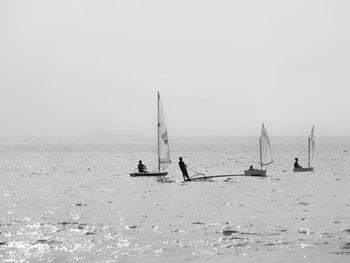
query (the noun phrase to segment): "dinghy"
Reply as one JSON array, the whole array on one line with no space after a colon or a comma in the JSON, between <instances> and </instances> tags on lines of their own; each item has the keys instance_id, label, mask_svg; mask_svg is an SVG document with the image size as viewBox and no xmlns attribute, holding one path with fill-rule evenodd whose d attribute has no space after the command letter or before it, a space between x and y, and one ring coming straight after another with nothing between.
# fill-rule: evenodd
<instances>
[{"instance_id":1,"label":"dinghy","mask_svg":"<svg viewBox=\"0 0 350 263\"><path fill-rule=\"evenodd\" d=\"M190 180L187 179L182 182L185 182L202 181L218 178L222 178L242 176L246 176L243 174L235 174L227 175L229 174L225 174L223 175L207 175L209 176L204 175L200 177L191 177Z\"/></svg>"},{"instance_id":2,"label":"dinghy","mask_svg":"<svg viewBox=\"0 0 350 263\"><path fill-rule=\"evenodd\" d=\"M269 138L263 122L262 127L261 135L259 139L260 160L259 164L261 169L249 169L244 171L245 176L259 176L263 177L267 175L266 170L263 170L263 166L266 166L274 162L272 156L270 143Z\"/></svg>"},{"instance_id":3,"label":"dinghy","mask_svg":"<svg viewBox=\"0 0 350 263\"><path fill-rule=\"evenodd\" d=\"M132 173L129 175L133 177L142 176L166 176L168 173L167 168L171 161L170 158L170 151L168 137L167 130L165 122L163 110L160 98L159 92L158 91L157 104L157 112L158 110L157 117L158 121L157 122L157 132L158 140L157 144L158 156L158 169L157 171L147 172L136 173Z\"/></svg>"},{"instance_id":4,"label":"dinghy","mask_svg":"<svg viewBox=\"0 0 350 263\"><path fill-rule=\"evenodd\" d=\"M314 169L311 165L311 160L313 160L314 152L314 138L315 140L314 133L314 124L313 126L310 135L308 138L308 167L303 168L305 167L295 168L294 167L293 172L304 172L313 171Z\"/></svg>"}]
</instances>

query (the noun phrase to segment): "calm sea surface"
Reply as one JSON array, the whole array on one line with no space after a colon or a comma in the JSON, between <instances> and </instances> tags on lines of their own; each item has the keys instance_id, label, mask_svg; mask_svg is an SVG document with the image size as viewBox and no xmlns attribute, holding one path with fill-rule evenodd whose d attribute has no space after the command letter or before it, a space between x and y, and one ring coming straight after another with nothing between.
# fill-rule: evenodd
<instances>
[{"instance_id":1,"label":"calm sea surface","mask_svg":"<svg viewBox=\"0 0 350 263\"><path fill-rule=\"evenodd\" d=\"M197 171L210 175L226 173L240 174L251 164L257 167L258 157L257 138L195 139L180 139L170 141L172 161L169 175L165 178L133 178L129 176L141 158L149 169L156 168L156 146L154 140L138 138L101 138L86 140L64 140L0 141L0 262L229 262L350 262L350 138L316 138L315 171L311 173L292 173L294 157L299 157L301 165L306 165L307 151L306 138L271 138L272 150L275 162L268 169L268 178L236 177L229 180L222 178L209 181L181 183L182 177L176 161L182 155L188 166Z\"/></svg>"}]
</instances>

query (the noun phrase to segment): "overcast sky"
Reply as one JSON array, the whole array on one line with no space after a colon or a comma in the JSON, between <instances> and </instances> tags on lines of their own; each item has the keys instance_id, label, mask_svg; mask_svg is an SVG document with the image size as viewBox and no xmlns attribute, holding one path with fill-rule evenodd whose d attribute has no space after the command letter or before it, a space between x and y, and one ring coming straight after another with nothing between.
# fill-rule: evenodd
<instances>
[{"instance_id":1,"label":"overcast sky","mask_svg":"<svg viewBox=\"0 0 350 263\"><path fill-rule=\"evenodd\" d=\"M190 136L216 136L259 135L261 123L265 123L270 136L291 135L307 135L315 122L317 135L350 135L350 15L350 0L292 0L288 1L234 0L223 1L219 0L178 0L174 1L158 0L92 1L88 0L30 1L0 0L0 135L69 136L88 136L95 133L155 135L156 123L156 92L160 91L168 129L169 137Z\"/></svg>"}]
</instances>

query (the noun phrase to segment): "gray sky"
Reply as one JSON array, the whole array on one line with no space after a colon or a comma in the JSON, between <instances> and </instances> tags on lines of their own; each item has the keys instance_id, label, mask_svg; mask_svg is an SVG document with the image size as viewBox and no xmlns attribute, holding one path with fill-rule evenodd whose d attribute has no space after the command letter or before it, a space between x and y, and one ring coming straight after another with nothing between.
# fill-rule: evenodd
<instances>
[{"instance_id":1,"label":"gray sky","mask_svg":"<svg viewBox=\"0 0 350 263\"><path fill-rule=\"evenodd\" d=\"M1 0L0 8L0 135L23 135L84 136L99 132L103 133L155 135L156 109L156 91L160 91L170 137L187 136L216 136L259 135L260 125L264 121L270 136L289 135L307 135L315 122L317 135L349 135L350 53L350 1L342 0L238 1L203 0L93 1L86 0L78 1L27 1Z\"/></svg>"}]
</instances>

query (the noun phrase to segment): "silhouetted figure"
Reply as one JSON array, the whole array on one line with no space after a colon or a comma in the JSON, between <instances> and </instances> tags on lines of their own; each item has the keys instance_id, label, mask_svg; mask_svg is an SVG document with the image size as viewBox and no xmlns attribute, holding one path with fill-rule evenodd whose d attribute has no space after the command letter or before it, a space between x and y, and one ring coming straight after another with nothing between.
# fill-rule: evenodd
<instances>
[{"instance_id":1,"label":"silhouetted figure","mask_svg":"<svg viewBox=\"0 0 350 263\"><path fill-rule=\"evenodd\" d=\"M183 175L184 181L189 180L191 179L189 178L188 173L186 168L187 168L186 164L183 162L182 157L179 157L179 166Z\"/></svg>"},{"instance_id":2,"label":"silhouetted figure","mask_svg":"<svg viewBox=\"0 0 350 263\"><path fill-rule=\"evenodd\" d=\"M294 168L302 168L302 166L300 166L298 162L298 158L295 158Z\"/></svg>"},{"instance_id":3,"label":"silhouetted figure","mask_svg":"<svg viewBox=\"0 0 350 263\"><path fill-rule=\"evenodd\" d=\"M138 165L138 169L139 173L146 172L148 172L145 170L147 170L146 166L144 164L143 165L141 160L140 160Z\"/></svg>"},{"instance_id":4,"label":"silhouetted figure","mask_svg":"<svg viewBox=\"0 0 350 263\"><path fill-rule=\"evenodd\" d=\"M250 170L254 170L253 167L253 166L252 164L249 168Z\"/></svg>"}]
</instances>

